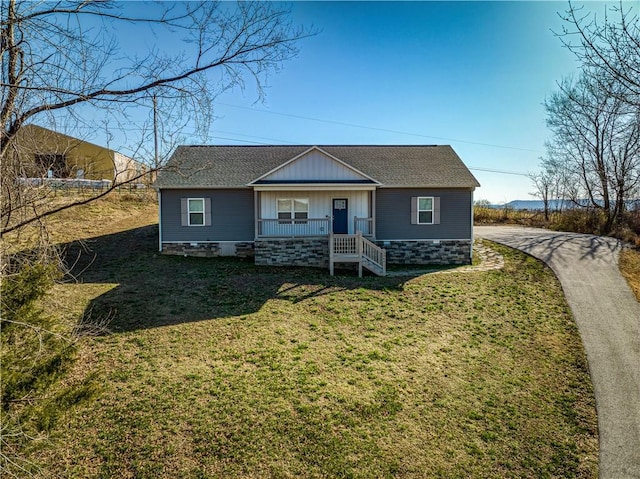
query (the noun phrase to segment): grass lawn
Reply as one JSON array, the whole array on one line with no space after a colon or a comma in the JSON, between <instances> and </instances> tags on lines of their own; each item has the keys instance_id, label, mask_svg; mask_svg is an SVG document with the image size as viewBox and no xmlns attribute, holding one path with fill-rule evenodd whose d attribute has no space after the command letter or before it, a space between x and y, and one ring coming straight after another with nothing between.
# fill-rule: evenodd
<instances>
[{"instance_id":1,"label":"grass lawn","mask_svg":"<svg viewBox=\"0 0 640 479\"><path fill-rule=\"evenodd\" d=\"M93 320L110 317L112 334L83 338L72 378L77 379L93 373L100 388L96 398L69 411L52 432L49 441L32 450L29 457L40 464L46 477L192 478L221 477L448 477L597 477L597 429L594 397L580 340L559 284L549 269L529 257L495 245L506 259L503 271L437 274L397 278L330 276L326 270L257 267L248 261L164 256L157 254L157 232L152 208L138 207L129 217L115 218L104 225L105 233L69 249L78 281L55 286L48 306L67 319L86 312Z\"/></svg>"}]
</instances>

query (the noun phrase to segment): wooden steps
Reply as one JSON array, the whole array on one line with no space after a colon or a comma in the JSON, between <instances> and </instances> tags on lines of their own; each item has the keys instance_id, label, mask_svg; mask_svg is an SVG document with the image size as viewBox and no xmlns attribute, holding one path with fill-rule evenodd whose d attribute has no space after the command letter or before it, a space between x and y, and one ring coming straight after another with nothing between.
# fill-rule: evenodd
<instances>
[{"instance_id":1,"label":"wooden steps","mask_svg":"<svg viewBox=\"0 0 640 479\"><path fill-rule=\"evenodd\" d=\"M334 275L334 267L335 263L357 263L359 275L361 277L363 267L375 274L379 276L386 276L386 251L367 239L363 237L361 231L354 235L342 234L330 234L329 242L330 248L330 274Z\"/></svg>"}]
</instances>

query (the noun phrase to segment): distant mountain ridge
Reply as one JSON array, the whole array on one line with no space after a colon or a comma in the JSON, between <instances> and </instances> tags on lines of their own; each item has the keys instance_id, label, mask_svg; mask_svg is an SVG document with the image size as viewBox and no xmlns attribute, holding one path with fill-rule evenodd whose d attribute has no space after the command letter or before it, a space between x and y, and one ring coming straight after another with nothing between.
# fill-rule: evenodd
<instances>
[{"instance_id":1,"label":"distant mountain ridge","mask_svg":"<svg viewBox=\"0 0 640 479\"><path fill-rule=\"evenodd\" d=\"M514 200L504 204L492 204L487 206L490 208L499 209L506 208L514 210L521 210L540 211L544 210L544 202L541 200ZM567 200L558 199L556 200L549 200L549 210L568 209L575 208L576 206L574 202ZM640 208L640 199L630 200L626 202L629 209ZM585 206L589 204L588 200L579 200L579 202Z\"/></svg>"}]
</instances>

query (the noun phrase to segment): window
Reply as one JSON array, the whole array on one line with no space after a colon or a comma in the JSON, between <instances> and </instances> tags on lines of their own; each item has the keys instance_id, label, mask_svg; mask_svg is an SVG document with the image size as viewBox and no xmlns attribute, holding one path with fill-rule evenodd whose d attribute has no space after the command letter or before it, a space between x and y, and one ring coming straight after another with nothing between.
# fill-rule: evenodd
<instances>
[{"instance_id":1,"label":"window","mask_svg":"<svg viewBox=\"0 0 640 479\"><path fill-rule=\"evenodd\" d=\"M188 198L188 226L204 226L205 223L204 218L204 199L200 198L198 199Z\"/></svg>"},{"instance_id":2,"label":"window","mask_svg":"<svg viewBox=\"0 0 640 479\"><path fill-rule=\"evenodd\" d=\"M418 225L435 225L440 224L440 210L441 212L440 202L441 198L437 196L431 197L411 197L411 224Z\"/></svg>"},{"instance_id":3,"label":"window","mask_svg":"<svg viewBox=\"0 0 640 479\"><path fill-rule=\"evenodd\" d=\"M418 220L418 224L433 224L433 204L434 202L432 197L418 197L418 206L417 210Z\"/></svg>"},{"instance_id":4,"label":"window","mask_svg":"<svg viewBox=\"0 0 640 479\"><path fill-rule=\"evenodd\" d=\"M211 198L180 198L181 219L179 223L183 226L211 226Z\"/></svg>"},{"instance_id":5,"label":"window","mask_svg":"<svg viewBox=\"0 0 640 479\"><path fill-rule=\"evenodd\" d=\"M277 199L277 212L279 223L291 223L291 220L302 220L300 221L295 221L296 224L305 223L308 218L309 203L309 199Z\"/></svg>"},{"instance_id":6,"label":"window","mask_svg":"<svg viewBox=\"0 0 640 479\"><path fill-rule=\"evenodd\" d=\"M181 198L181 226L212 226L212 219L211 198Z\"/></svg>"}]
</instances>

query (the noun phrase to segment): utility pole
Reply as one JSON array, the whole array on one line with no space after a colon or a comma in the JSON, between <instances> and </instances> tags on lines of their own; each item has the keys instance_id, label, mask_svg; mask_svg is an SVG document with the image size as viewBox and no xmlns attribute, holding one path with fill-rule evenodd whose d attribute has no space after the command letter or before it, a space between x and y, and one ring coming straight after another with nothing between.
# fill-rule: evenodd
<instances>
[{"instance_id":1,"label":"utility pole","mask_svg":"<svg viewBox=\"0 0 640 479\"><path fill-rule=\"evenodd\" d=\"M158 138L157 115L157 98L154 93L152 98L153 102L153 114L154 136L154 176L156 178L159 165L158 144Z\"/></svg>"}]
</instances>

